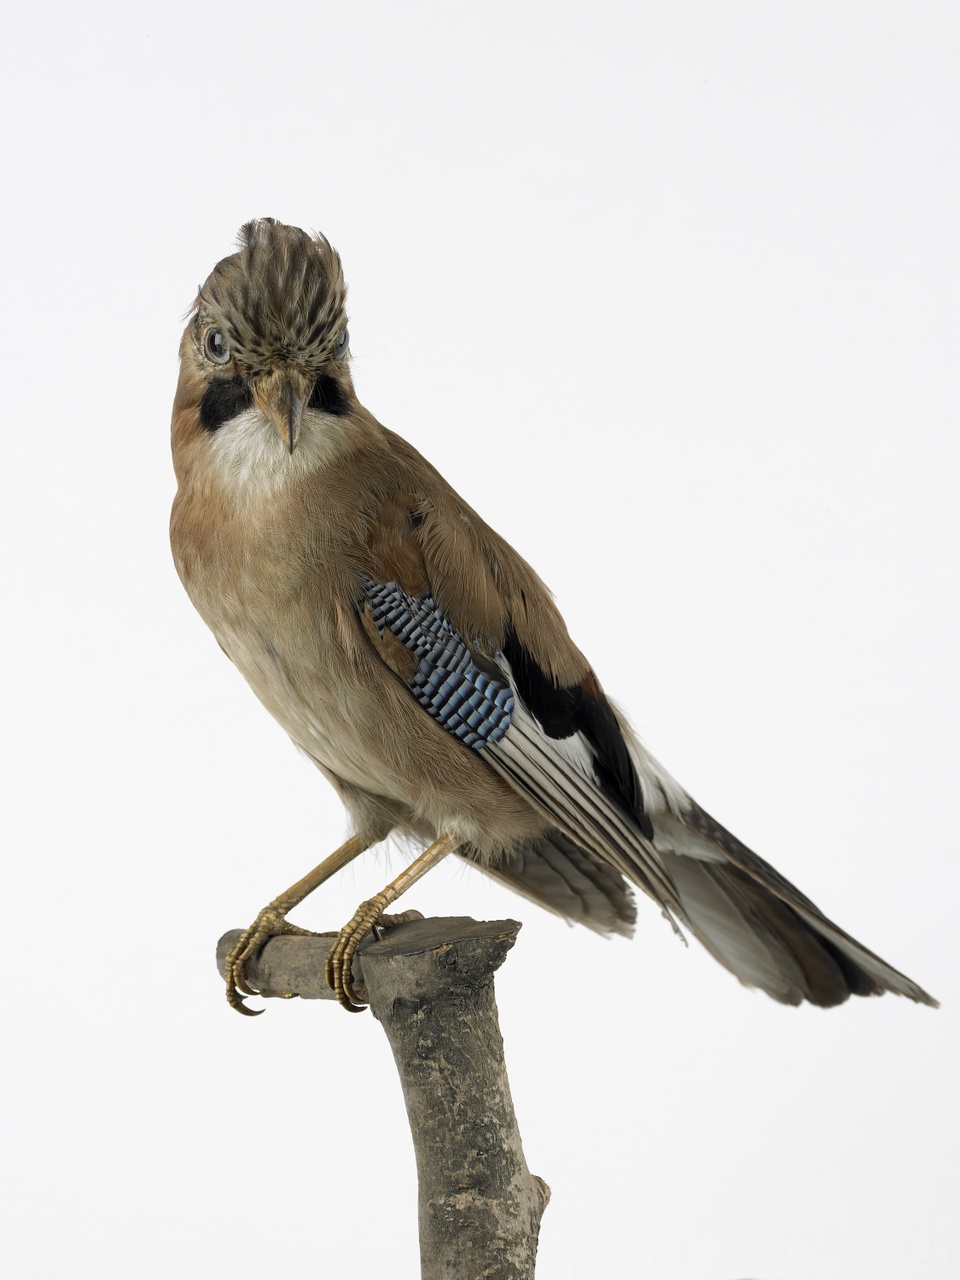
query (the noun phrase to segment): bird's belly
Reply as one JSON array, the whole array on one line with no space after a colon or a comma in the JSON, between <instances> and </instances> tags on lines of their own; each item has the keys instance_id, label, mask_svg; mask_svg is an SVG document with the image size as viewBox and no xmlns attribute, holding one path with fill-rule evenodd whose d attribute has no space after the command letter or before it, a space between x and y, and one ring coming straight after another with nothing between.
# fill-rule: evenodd
<instances>
[{"instance_id":1,"label":"bird's belly","mask_svg":"<svg viewBox=\"0 0 960 1280\"><path fill-rule=\"evenodd\" d=\"M395 824L414 832L454 833L486 854L540 834L546 824L529 803L491 770L476 751L451 738L422 710L399 680L372 654L347 653L332 639L329 652L304 655L299 649L285 651L279 642L252 641L250 632L232 635L220 629L217 637L259 698L299 748L336 781L365 794L395 815Z\"/></svg>"},{"instance_id":2,"label":"bird's belly","mask_svg":"<svg viewBox=\"0 0 960 1280\"><path fill-rule=\"evenodd\" d=\"M351 687L350 681L333 678L330 673L345 670L340 655L311 655L294 660L278 643L250 643L247 636L221 636L221 642L262 703L294 741L313 761L350 786L398 801L406 800L377 756L376 741L362 731L368 719L366 691Z\"/></svg>"}]
</instances>

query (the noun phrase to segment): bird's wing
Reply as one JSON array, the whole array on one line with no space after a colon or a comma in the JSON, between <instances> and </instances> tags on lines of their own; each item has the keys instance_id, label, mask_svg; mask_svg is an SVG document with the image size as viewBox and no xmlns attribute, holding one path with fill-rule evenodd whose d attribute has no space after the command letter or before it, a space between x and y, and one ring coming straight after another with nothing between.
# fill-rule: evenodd
<instances>
[{"instance_id":1,"label":"bird's wing","mask_svg":"<svg viewBox=\"0 0 960 1280\"><path fill-rule=\"evenodd\" d=\"M605 696L587 661L573 643L549 593L531 568L441 481L433 490L414 489L384 506L369 545L358 611L369 640L423 708L446 732L474 751L546 816L555 833L492 870L521 892L603 932L631 932L634 908L621 876L642 888L672 920L683 922L715 958L748 986L757 986L779 1002L833 1005L849 997L891 991L925 1003L936 1003L922 989L836 926L793 885L706 814L643 747Z\"/></svg>"},{"instance_id":2,"label":"bird's wing","mask_svg":"<svg viewBox=\"0 0 960 1280\"><path fill-rule=\"evenodd\" d=\"M683 913L677 891L656 850L644 790L619 721L588 664L571 640L548 591L530 567L452 492L438 486L431 491L398 495L382 507L370 538L358 607L367 638L428 714L461 744L477 751L488 764L537 807L566 840L644 889L670 917Z\"/></svg>"}]
</instances>

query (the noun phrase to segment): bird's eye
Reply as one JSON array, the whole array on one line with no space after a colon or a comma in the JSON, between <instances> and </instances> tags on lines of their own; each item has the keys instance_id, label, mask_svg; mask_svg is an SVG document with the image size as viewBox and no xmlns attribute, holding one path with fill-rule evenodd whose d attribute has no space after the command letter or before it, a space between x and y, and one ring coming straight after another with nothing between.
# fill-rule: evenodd
<instances>
[{"instance_id":1,"label":"bird's eye","mask_svg":"<svg viewBox=\"0 0 960 1280\"><path fill-rule=\"evenodd\" d=\"M345 327L338 341L334 350L334 357L337 359L342 359L348 350L349 344L349 333L347 328Z\"/></svg>"},{"instance_id":2,"label":"bird's eye","mask_svg":"<svg viewBox=\"0 0 960 1280\"><path fill-rule=\"evenodd\" d=\"M226 364L230 359L230 351L223 333L218 329L212 329L207 332L204 341L204 352L208 359L217 364Z\"/></svg>"}]
</instances>

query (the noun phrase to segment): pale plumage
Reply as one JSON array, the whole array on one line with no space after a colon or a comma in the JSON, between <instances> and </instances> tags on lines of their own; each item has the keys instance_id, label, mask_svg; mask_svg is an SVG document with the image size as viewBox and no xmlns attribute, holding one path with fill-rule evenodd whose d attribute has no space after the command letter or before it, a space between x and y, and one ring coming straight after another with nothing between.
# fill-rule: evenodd
<instances>
[{"instance_id":1,"label":"pale plumage","mask_svg":"<svg viewBox=\"0 0 960 1280\"><path fill-rule=\"evenodd\" d=\"M643 889L677 925L688 928L736 976L783 1002L833 1005L852 995L891 991L934 1004L924 991L834 926L800 893L699 808L639 743L606 698L539 578L410 445L378 424L356 397L349 370L344 284L339 259L326 241L265 218L242 229L240 252L220 262L202 288L181 346L181 372L173 416L173 451L179 486L170 527L177 569L196 607L263 703L337 788L351 814L357 838L336 855L336 866L393 831L440 844L433 860L454 849L542 905L605 933L631 933L636 913L627 880ZM243 958L332 867L291 889L251 931L234 959L233 979L243 991ZM379 897L347 937L333 971L342 1001L350 1003L349 962L361 929L383 908ZM414 879L433 862L428 857L402 881Z\"/></svg>"}]
</instances>

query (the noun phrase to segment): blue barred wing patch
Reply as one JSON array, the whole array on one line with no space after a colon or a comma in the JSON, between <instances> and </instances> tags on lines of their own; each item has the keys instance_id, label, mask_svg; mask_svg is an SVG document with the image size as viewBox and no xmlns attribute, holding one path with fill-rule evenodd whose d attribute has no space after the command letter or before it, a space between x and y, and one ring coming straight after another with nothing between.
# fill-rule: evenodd
<instances>
[{"instance_id":1,"label":"blue barred wing patch","mask_svg":"<svg viewBox=\"0 0 960 1280\"><path fill-rule=\"evenodd\" d=\"M408 596L395 581L381 584L365 578L365 594L379 633L389 630L418 660L417 670L406 682L416 700L446 731L476 751L500 741L508 731L515 704L510 684L487 675L477 667L466 645L429 593L421 596Z\"/></svg>"}]
</instances>

